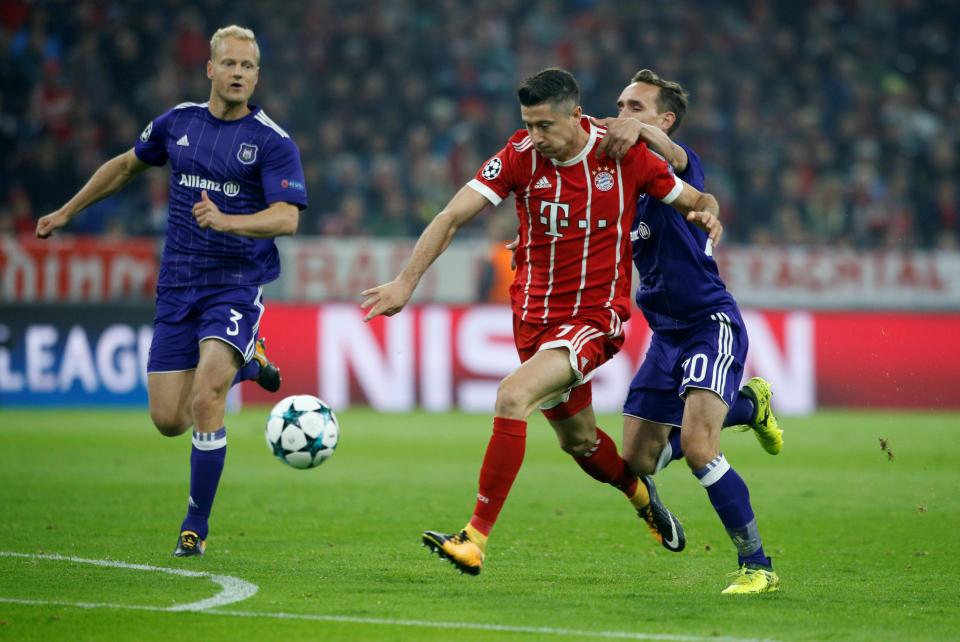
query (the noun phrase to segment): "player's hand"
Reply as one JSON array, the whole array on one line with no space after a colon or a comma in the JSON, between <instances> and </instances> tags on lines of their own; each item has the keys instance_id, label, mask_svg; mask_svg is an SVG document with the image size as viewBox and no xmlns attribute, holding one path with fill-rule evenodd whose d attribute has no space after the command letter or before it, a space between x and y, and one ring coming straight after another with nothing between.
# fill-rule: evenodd
<instances>
[{"instance_id":1,"label":"player's hand","mask_svg":"<svg viewBox=\"0 0 960 642\"><path fill-rule=\"evenodd\" d=\"M398 279L376 287L365 290L360 294L365 297L360 307L368 312L363 321L368 321L378 316L392 316L400 312L412 296L413 289Z\"/></svg>"},{"instance_id":2,"label":"player's hand","mask_svg":"<svg viewBox=\"0 0 960 642\"><path fill-rule=\"evenodd\" d=\"M35 233L38 238L44 239L49 238L54 231L64 226L70 220L62 208L40 218L37 222Z\"/></svg>"},{"instance_id":3,"label":"player's hand","mask_svg":"<svg viewBox=\"0 0 960 642\"><path fill-rule=\"evenodd\" d=\"M706 232L713 246L718 245L723 233L723 227L718 217L709 211L690 211L686 217L687 220Z\"/></svg>"},{"instance_id":4,"label":"player's hand","mask_svg":"<svg viewBox=\"0 0 960 642\"><path fill-rule=\"evenodd\" d=\"M199 226L203 229L210 228L220 232L224 232L228 231L229 217L221 212L209 197L207 191L203 190L201 193L201 200L193 205L192 212Z\"/></svg>"},{"instance_id":5,"label":"player's hand","mask_svg":"<svg viewBox=\"0 0 960 642\"><path fill-rule=\"evenodd\" d=\"M638 141L643 127L642 123L634 118L606 118L598 119L590 117L591 122L596 125L607 129L607 133L597 146L596 157L600 158L604 155L614 160L621 160Z\"/></svg>"},{"instance_id":6,"label":"player's hand","mask_svg":"<svg viewBox=\"0 0 960 642\"><path fill-rule=\"evenodd\" d=\"M515 271L517 269L516 258L516 252L519 245L520 238L518 234L513 241L507 243L505 247L511 251L511 269Z\"/></svg>"}]
</instances>

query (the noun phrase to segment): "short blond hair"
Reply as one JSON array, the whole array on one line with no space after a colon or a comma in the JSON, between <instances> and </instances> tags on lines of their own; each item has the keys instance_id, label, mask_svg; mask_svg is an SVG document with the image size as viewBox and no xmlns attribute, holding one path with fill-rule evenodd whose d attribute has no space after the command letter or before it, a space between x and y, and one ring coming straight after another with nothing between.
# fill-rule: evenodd
<instances>
[{"instance_id":1,"label":"short blond hair","mask_svg":"<svg viewBox=\"0 0 960 642\"><path fill-rule=\"evenodd\" d=\"M251 29L235 25L231 25L218 29L212 36L210 42L210 50L211 60L215 60L215 52L224 38L232 38L243 41L248 41L253 43L256 53L256 61L259 66L260 59L260 50L254 33Z\"/></svg>"}]
</instances>

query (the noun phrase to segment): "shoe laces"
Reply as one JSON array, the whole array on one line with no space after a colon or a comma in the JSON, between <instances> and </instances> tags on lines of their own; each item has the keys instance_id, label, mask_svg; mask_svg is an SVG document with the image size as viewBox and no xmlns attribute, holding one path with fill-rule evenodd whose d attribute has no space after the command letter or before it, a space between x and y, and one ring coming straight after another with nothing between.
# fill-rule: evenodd
<instances>
[{"instance_id":1,"label":"shoe laces","mask_svg":"<svg viewBox=\"0 0 960 642\"><path fill-rule=\"evenodd\" d=\"M750 571L746 565L741 565L738 569L727 574L727 575L731 577L742 576L746 576Z\"/></svg>"},{"instance_id":2,"label":"shoe laces","mask_svg":"<svg viewBox=\"0 0 960 642\"><path fill-rule=\"evenodd\" d=\"M181 536L181 544L182 548L187 549L192 549L196 547L198 540L198 536L192 533L182 533Z\"/></svg>"},{"instance_id":3,"label":"shoe laces","mask_svg":"<svg viewBox=\"0 0 960 642\"><path fill-rule=\"evenodd\" d=\"M464 529L455 534L450 537L450 541L455 544L462 544L468 542L472 542Z\"/></svg>"},{"instance_id":4,"label":"shoe laces","mask_svg":"<svg viewBox=\"0 0 960 642\"><path fill-rule=\"evenodd\" d=\"M746 584L750 582L753 575L765 572L761 569L753 569L743 565L735 571L728 573L727 576L735 578L733 582L735 584Z\"/></svg>"},{"instance_id":5,"label":"shoe laces","mask_svg":"<svg viewBox=\"0 0 960 642\"><path fill-rule=\"evenodd\" d=\"M637 514L640 518L647 526L650 531L658 541L662 541L662 537L656 524L651 503L641 509L637 509Z\"/></svg>"}]
</instances>

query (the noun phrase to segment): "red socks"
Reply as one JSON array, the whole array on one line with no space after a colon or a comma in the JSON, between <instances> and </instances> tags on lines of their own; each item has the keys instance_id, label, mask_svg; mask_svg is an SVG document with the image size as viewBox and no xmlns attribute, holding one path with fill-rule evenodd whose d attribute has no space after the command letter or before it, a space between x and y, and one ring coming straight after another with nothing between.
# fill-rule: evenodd
<instances>
[{"instance_id":1,"label":"red socks","mask_svg":"<svg viewBox=\"0 0 960 642\"><path fill-rule=\"evenodd\" d=\"M598 438L594 446L586 455L573 458L585 472L598 481L612 485L622 491L629 499L636 493L638 481L630 469L626 461L621 458L612 439L597 426L596 430Z\"/></svg>"},{"instance_id":2,"label":"red socks","mask_svg":"<svg viewBox=\"0 0 960 642\"><path fill-rule=\"evenodd\" d=\"M478 496L473 515L469 523L484 535L488 535L497 519L523 461L526 439L526 421L495 417L493 423L493 432L486 451L480 472Z\"/></svg>"},{"instance_id":3,"label":"red socks","mask_svg":"<svg viewBox=\"0 0 960 642\"><path fill-rule=\"evenodd\" d=\"M526 441L526 421L495 417L492 435L486 451L480 473L477 501L469 524L484 535L488 535L497 519L523 461ZM638 480L631 471L626 461L621 458L612 439L597 427L598 439L591 451L583 456L574 458L583 470L596 480L616 487L630 499L635 495L638 487Z\"/></svg>"}]
</instances>

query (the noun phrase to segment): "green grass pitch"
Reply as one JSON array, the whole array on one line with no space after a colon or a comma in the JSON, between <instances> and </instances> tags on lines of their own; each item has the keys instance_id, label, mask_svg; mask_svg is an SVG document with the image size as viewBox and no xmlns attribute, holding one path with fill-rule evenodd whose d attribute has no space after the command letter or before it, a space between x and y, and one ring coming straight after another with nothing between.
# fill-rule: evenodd
<instances>
[{"instance_id":1,"label":"green grass pitch","mask_svg":"<svg viewBox=\"0 0 960 642\"><path fill-rule=\"evenodd\" d=\"M960 415L832 412L785 420L785 449L777 458L764 454L750 434L724 433L722 449L749 485L765 546L782 577L781 593L736 598L719 594L737 560L703 490L680 461L657 476L664 501L684 520L688 550L672 555L648 536L619 492L590 480L559 448L544 419L532 418L525 463L491 540L484 572L476 578L460 575L418 545L422 529L459 529L469 516L490 424L488 417L468 415L385 414L359 409L341 412L342 438L335 456L319 469L300 471L283 466L268 453L262 433L266 408L230 416L228 457L204 558L179 560L171 556L187 495L189 437L164 439L151 428L146 412L0 410L0 640L458 640L598 640L605 639L942 640L960 637ZM258 586L255 596L201 613L162 610L212 597L221 589L208 578L39 557L13 557L9 553L67 556L231 576ZM618 416L600 418L610 434L620 435Z\"/></svg>"}]
</instances>

